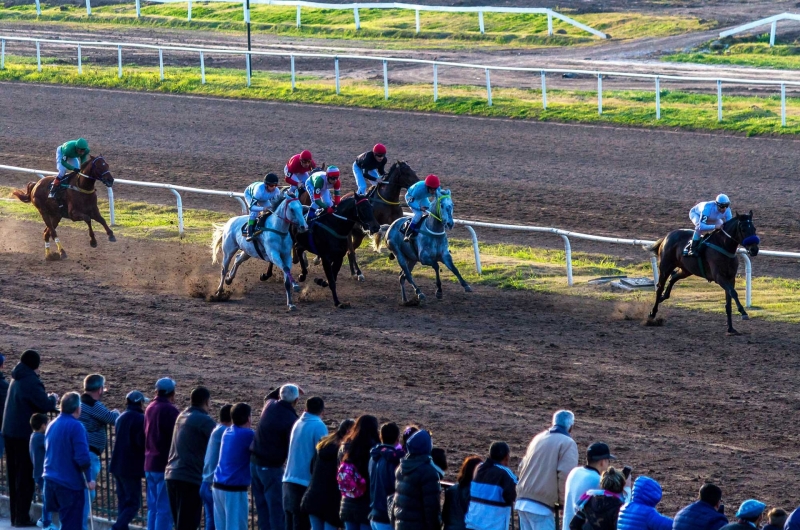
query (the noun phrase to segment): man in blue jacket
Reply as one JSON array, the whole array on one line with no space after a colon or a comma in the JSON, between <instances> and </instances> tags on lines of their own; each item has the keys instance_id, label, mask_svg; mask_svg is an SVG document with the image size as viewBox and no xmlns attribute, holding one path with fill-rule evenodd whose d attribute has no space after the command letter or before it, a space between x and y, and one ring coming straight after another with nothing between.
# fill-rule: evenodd
<instances>
[{"instance_id":1,"label":"man in blue jacket","mask_svg":"<svg viewBox=\"0 0 800 530\"><path fill-rule=\"evenodd\" d=\"M721 508L722 490L717 486L710 483L706 483L700 488L699 495L699 500L681 509L676 515L672 526L673 530L717 530L729 523Z\"/></svg>"},{"instance_id":2,"label":"man in blue jacket","mask_svg":"<svg viewBox=\"0 0 800 530\"><path fill-rule=\"evenodd\" d=\"M118 515L112 530L127 530L131 522L138 512L142 490L142 481L145 477L144 467L145 453L144 407L149 401L140 391L134 390L126 395L127 404L126 411L120 415L115 424L116 437L109 470L115 478L118 503Z\"/></svg>"},{"instance_id":3,"label":"man in blue jacket","mask_svg":"<svg viewBox=\"0 0 800 530\"><path fill-rule=\"evenodd\" d=\"M510 447L504 442L495 442L490 445L489 457L477 467L470 489L470 503L465 520L467 528L471 530L503 530L508 528L517 494L516 490L518 479L508 467L510 456Z\"/></svg>"},{"instance_id":4,"label":"man in blue jacket","mask_svg":"<svg viewBox=\"0 0 800 530\"><path fill-rule=\"evenodd\" d=\"M49 512L58 512L62 527L66 530L74 530L82 528L83 509L86 501L84 491L86 487L92 492L97 484L90 480L90 462L89 449L86 431L78 419L81 411L81 395L74 392L63 395L60 404L61 414L48 426L45 437L44 487L46 505L44 509Z\"/></svg>"}]
</instances>

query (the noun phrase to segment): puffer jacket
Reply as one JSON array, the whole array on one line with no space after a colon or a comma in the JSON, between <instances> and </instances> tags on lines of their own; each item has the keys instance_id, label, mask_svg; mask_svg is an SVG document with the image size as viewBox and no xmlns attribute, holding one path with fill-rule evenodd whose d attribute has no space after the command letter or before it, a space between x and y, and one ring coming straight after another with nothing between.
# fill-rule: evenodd
<instances>
[{"instance_id":1,"label":"puffer jacket","mask_svg":"<svg viewBox=\"0 0 800 530\"><path fill-rule=\"evenodd\" d=\"M337 456L339 448L338 443L330 442L318 449L312 461L312 476L308 487L301 501L301 508L304 512L322 519L327 523L337 528L342 526L342 522L339 516L341 497L337 481L338 460Z\"/></svg>"},{"instance_id":2,"label":"puffer jacket","mask_svg":"<svg viewBox=\"0 0 800 530\"><path fill-rule=\"evenodd\" d=\"M455 484L445 491L443 511L442 514L444 530L466 530L465 518L468 511L470 500L470 491L469 484L463 489L460 484Z\"/></svg>"},{"instance_id":3,"label":"puffer jacket","mask_svg":"<svg viewBox=\"0 0 800 530\"><path fill-rule=\"evenodd\" d=\"M702 500L698 500L680 510L676 515L673 524L673 530L717 530L729 523L726 516L716 510L713 506Z\"/></svg>"},{"instance_id":4,"label":"puffer jacket","mask_svg":"<svg viewBox=\"0 0 800 530\"><path fill-rule=\"evenodd\" d=\"M394 503L395 530L439 530L441 526L440 492L439 475L432 464L429 454L409 455L401 463L396 472L396 489Z\"/></svg>"},{"instance_id":5,"label":"puffer jacket","mask_svg":"<svg viewBox=\"0 0 800 530\"><path fill-rule=\"evenodd\" d=\"M623 506L620 512L617 526L618 530L672 530L673 520L657 512L656 507L662 498L662 489L658 482L648 476L639 476L634 483L631 502Z\"/></svg>"},{"instance_id":6,"label":"puffer jacket","mask_svg":"<svg viewBox=\"0 0 800 530\"><path fill-rule=\"evenodd\" d=\"M403 452L390 445L382 444L372 448L370 454L371 458L369 464L370 487L369 492L371 501L369 519L373 521L386 524L390 523L387 505L387 497L395 493L395 472L403 456Z\"/></svg>"}]
</instances>

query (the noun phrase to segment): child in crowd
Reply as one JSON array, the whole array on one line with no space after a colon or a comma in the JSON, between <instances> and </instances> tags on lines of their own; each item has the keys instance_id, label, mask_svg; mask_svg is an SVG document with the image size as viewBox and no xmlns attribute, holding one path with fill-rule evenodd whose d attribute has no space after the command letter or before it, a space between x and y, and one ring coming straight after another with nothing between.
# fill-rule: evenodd
<instances>
[{"instance_id":1,"label":"child in crowd","mask_svg":"<svg viewBox=\"0 0 800 530\"><path fill-rule=\"evenodd\" d=\"M30 457L33 464L33 478L42 500L42 515L36 525L46 530L52 528L56 528L52 523L51 515L44 508L44 494L43 471L45 455L45 433L49 420L47 414L36 413L31 416L30 422L33 432L30 439L29 446Z\"/></svg>"},{"instance_id":2,"label":"child in crowd","mask_svg":"<svg viewBox=\"0 0 800 530\"><path fill-rule=\"evenodd\" d=\"M772 508L767 514L768 524L763 527L762 526L762 530L783 530L785 524L787 519L788 515L783 509L779 508Z\"/></svg>"}]
</instances>

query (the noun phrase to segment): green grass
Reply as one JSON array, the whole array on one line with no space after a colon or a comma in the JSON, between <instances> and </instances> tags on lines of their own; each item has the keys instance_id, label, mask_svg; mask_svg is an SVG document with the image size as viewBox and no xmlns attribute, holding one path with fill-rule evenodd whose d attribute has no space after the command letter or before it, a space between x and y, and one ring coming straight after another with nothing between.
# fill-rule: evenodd
<instances>
[{"instance_id":1,"label":"green grass","mask_svg":"<svg viewBox=\"0 0 800 530\"><path fill-rule=\"evenodd\" d=\"M475 270L471 241L453 239L449 242L457 265L468 283L491 286L502 289L520 289L574 296L581 296L635 304L637 310L626 318L639 318L642 308L648 309L653 300L653 292L649 290L615 294L606 287L591 286L586 281L600 276L623 275L634 277L652 277L649 255L643 251L641 261L621 260L612 256L577 252L572 253L574 286L567 286L564 251L509 244L480 244L483 274L479 276ZM115 200L116 219L115 232L118 237L163 241L179 241L176 208L145 203ZM755 277L753 281L753 308L749 311L752 316L778 321L800 323L800 280L769 277ZM724 296L720 288L701 280L690 278L677 284L668 305L722 314L724 310ZM182 242L206 246L210 243L212 222L225 222L230 215L199 209L184 209L185 235ZM0 216L40 223L38 212L30 205L13 200L0 202ZM397 263L389 260L387 254L376 254L365 246L359 252L360 264L367 269L397 273ZM418 267L415 271L416 277L425 278L420 287L431 295L432 268ZM82 223L63 223L59 230L86 230ZM0 197L8 197L12 188L0 187ZM107 213L107 203L101 200L100 210ZM445 273L443 279L456 282L451 274ZM744 299L744 280L740 279L740 288ZM455 284L445 289L457 289Z\"/></svg>"},{"instance_id":2,"label":"green grass","mask_svg":"<svg viewBox=\"0 0 800 530\"><path fill-rule=\"evenodd\" d=\"M768 45L768 33L760 36L739 38L728 38L718 42L725 48L716 50L711 49L710 43L705 43L690 53L681 53L665 56L661 59L665 61L692 63L722 65L739 65L759 68L782 69L792 70L800 69L800 43L796 42L790 43L776 44L773 48Z\"/></svg>"},{"instance_id":3,"label":"green grass","mask_svg":"<svg viewBox=\"0 0 800 530\"><path fill-rule=\"evenodd\" d=\"M270 100L316 104L433 112L461 115L468 115L636 126L726 130L751 135L800 133L800 99L787 99L787 127L780 127L780 97L724 97L724 121L717 122L716 96L673 91L661 91L662 115L660 121L655 119L655 93L648 91L622 90L603 92L603 115L598 115L595 91L548 90L548 110L541 109L541 90L493 88L493 106L487 106L485 88L477 86L439 86L439 101L433 102L431 84L391 84L389 101L384 99L382 82L342 80L341 95L336 95L333 81L306 76L298 78L298 89L292 92L289 73L254 72L251 88L246 87L243 70L206 68L207 84L201 84L199 68L179 67L165 69L165 81L159 81L158 69L125 65L123 78L117 78L117 68L93 66L84 61L84 74L78 76L76 66L53 60L43 65L43 72L37 72L34 59L7 56L6 69L0 72L0 81L20 81L182 94Z\"/></svg>"},{"instance_id":4,"label":"green grass","mask_svg":"<svg viewBox=\"0 0 800 530\"><path fill-rule=\"evenodd\" d=\"M421 12L421 33L415 32L415 12L407 10L359 9L361 29L356 32L352 10L302 8L302 28L295 28L295 7L255 5L251 9L251 29L256 32L283 35L338 39L360 39L404 42L404 46L420 47L507 46L559 46L603 42L592 35L554 18L554 36L547 36L547 18L543 15L500 13L484 14L486 34L479 33L477 13L453 13ZM42 16L37 17L33 4L0 8L0 20L84 23L212 30L241 32L243 28L243 11L241 3L193 2L191 22L187 21L187 3L147 4L142 6L142 18L136 19L134 4L117 4L93 8L91 17L87 16L84 6L42 5ZM651 16L635 13L597 13L573 16L578 21L621 39L672 35L711 28L716 24L690 17L670 16Z\"/></svg>"}]
</instances>

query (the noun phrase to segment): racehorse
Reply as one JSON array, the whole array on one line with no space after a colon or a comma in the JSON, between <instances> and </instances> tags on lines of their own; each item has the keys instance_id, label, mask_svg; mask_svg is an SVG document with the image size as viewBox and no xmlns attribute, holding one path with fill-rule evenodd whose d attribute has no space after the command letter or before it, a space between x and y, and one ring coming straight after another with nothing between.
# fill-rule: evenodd
<instances>
[{"instance_id":1,"label":"racehorse","mask_svg":"<svg viewBox=\"0 0 800 530\"><path fill-rule=\"evenodd\" d=\"M661 238L648 249L660 257L659 272L655 304L648 318L649 322L655 319L659 304L669 299L672 288L677 281L694 275L716 283L725 291L728 335L739 335L732 325L731 300L735 301L738 310L744 320L749 320L749 316L740 302L735 288L736 276L739 264L736 254L739 245L743 246L752 257L759 253L759 239L752 221L753 213L737 215L701 242L698 252L702 253L697 257L685 257L683 252L693 234L693 230L676 230Z\"/></svg>"},{"instance_id":2,"label":"racehorse","mask_svg":"<svg viewBox=\"0 0 800 530\"><path fill-rule=\"evenodd\" d=\"M343 199L334 212L330 214L323 214L310 222L308 231L304 233L292 231L295 242L295 262L300 262L301 266L300 282L304 281L308 272L308 265L302 253L309 252L320 257L327 281L318 279L314 282L323 287L329 286L335 306L339 308L349 308L350 304L340 302L336 289L336 280L347 250L347 237L357 223L371 233L379 232L380 226L375 219L371 205L365 196L355 194L354 196ZM271 265L266 275L271 275Z\"/></svg>"},{"instance_id":3,"label":"racehorse","mask_svg":"<svg viewBox=\"0 0 800 530\"><path fill-rule=\"evenodd\" d=\"M79 172L75 172L69 179L63 179L70 182L66 187L62 206L57 199L48 198L50 186L55 177L45 177L36 182L29 182L25 191L18 189L12 191L12 195L25 203L33 203L39 212L46 226L43 235L45 243L45 258L50 261L64 259L67 255L59 240L56 229L62 218L67 218L73 221L85 221L88 227L91 247L96 247L97 243L91 222L96 220L103 226L111 243L117 240L98 209L95 181L99 180L109 188L113 186L114 179L105 160L102 156L90 156ZM50 253L50 241L52 236L57 246L58 253Z\"/></svg>"},{"instance_id":4,"label":"racehorse","mask_svg":"<svg viewBox=\"0 0 800 530\"><path fill-rule=\"evenodd\" d=\"M417 286L412 276L412 271L417 262L433 267L436 274L436 299L441 299L443 295L441 286L439 262L443 263L455 275L466 292L472 292L471 288L463 278L454 263L450 253L446 231L453 228L453 205L450 190L439 190L434 205L421 227L418 235L409 242L404 241L405 224L411 220L399 219L393 222L386 232L381 228L383 238L376 238L374 248L379 252L384 243L391 251L390 259L395 256L402 270L399 278L403 303L408 304L405 288L406 279L413 287L419 301L425 300L425 296Z\"/></svg>"},{"instance_id":5,"label":"racehorse","mask_svg":"<svg viewBox=\"0 0 800 530\"><path fill-rule=\"evenodd\" d=\"M284 273L284 284L286 292L288 310L297 309L292 302L292 289L299 291L300 287L294 280L291 273L292 259L292 238L289 234L289 226L296 226L298 232L306 232L307 226L302 206L296 197L289 196L280 203L274 213L267 218L263 231L250 242L246 241L245 235L242 231L250 218L246 215L232 218L224 225L215 223L211 246L212 256L212 263L217 264L219 251L223 250L223 256L220 283L214 297L218 299L223 295L224 285L231 285L239 266L251 256L268 262L271 270L273 264L277 264ZM227 276L230 260L237 255L232 268Z\"/></svg>"}]
</instances>

